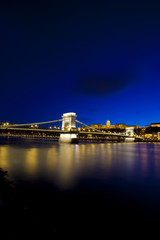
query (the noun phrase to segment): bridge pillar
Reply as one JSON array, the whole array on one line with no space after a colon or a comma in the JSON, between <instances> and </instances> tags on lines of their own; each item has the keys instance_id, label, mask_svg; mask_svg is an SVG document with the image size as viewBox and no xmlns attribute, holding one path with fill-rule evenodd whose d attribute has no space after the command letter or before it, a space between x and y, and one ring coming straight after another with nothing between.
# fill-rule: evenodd
<instances>
[{"instance_id":1,"label":"bridge pillar","mask_svg":"<svg viewBox=\"0 0 160 240\"><path fill-rule=\"evenodd\" d=\"M127 141L132 142L135 140L134 135L134 128L132 127L126 127L126 134L127 138L126 136L125 141L129 142Z\"/></svg>"},{"instance_id":2,"label":"bridge pillar","mask_svg":"<svg viewBox=\"0 0 160 240\"><path fill-rule=\"evenodd\" d=\"M72 143L78 143L77 132L72 132L72 130L76 129L76 117L77 117L76 113L71 112L67 113L66 113L62 115L63 120L62 121L62 130L66 132L60 134L59 142Z\"/></svg>"},{"instance_id":3,"label":"bridge pillar","mask_svg":"<svg viewBox=\"0 0 160 240\"><path fill-rule=\"evenodd\" d=\"M68 113L66 113L62 115L63 120L62 121L62 130L68 130L68 131L72 128L76 128L76 117L77 117L76 113L70 112Z\"/></svg>"}]
</instances>

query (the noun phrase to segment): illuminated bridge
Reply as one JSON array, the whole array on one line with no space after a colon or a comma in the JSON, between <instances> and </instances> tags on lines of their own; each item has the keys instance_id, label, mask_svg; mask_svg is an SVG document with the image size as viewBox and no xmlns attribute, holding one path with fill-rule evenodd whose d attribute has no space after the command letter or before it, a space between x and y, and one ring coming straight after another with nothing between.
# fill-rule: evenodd
<instances>
[{"instance_id":1,"label":"illuminated bridge","mask_svg":"<svg viewBox=\"0 0 160 240\"><path fill-rule=\"evenodd\" d=\"M62 119L50 121L33 123L17 124L11 124L5 123L2 125L0 125L0 130L1 134L24 136L39 137L57 139L61 142L73 142L77 143L79 141L98 141L96 142L103 141L138 141L143 140L141 137L137 136L134 132L134 128L132 127L127 127L124 133L111 133L99 130L93 130L92 128L81 122L76 119L77 115L75 113L71 112L70 113L66 113L62 115ZM45 128L44 126L53 124L57 123L63 123L60 125L62 126L55 129L50 126L50 127ZM87 127L88 131L83 131L82 128L77 127L77 125L83 127L81 126Z\"/></svg>"}]
</instances>

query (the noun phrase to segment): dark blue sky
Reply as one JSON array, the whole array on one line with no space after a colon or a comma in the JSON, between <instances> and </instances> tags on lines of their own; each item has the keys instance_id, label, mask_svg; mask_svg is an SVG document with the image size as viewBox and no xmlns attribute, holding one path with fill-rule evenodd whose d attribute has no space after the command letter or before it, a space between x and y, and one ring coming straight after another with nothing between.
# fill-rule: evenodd
<instances>
[{"instance_id":1,"label":"dark blue sky","mask_svg":"<svg viewBox=\"0 0 160 240\"><path fill-rule=\"evenodd\" d=\"M62 114L69 111L76 112L79 120L87 124L96 123L105 124L108 119L114 124L119 123L136 124L144 126L152 122L160 122L160 46L160 2L155 0L149 1L145 0L123 1L117 0L113 1L59 1L6 1L1 1L0 8L0 82L1 86L0 103L0 121L23 122L41 121L59 119Z\"/></svg>"}]
</instances>

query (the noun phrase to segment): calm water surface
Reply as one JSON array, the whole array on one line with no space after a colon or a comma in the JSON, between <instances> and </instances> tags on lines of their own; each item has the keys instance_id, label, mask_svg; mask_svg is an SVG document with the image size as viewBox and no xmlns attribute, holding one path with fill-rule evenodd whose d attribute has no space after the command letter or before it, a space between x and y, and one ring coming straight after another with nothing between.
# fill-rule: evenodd
<instances>
[{"instance_id":1,"label":"calm water surface","mask_svg":"<svg viewBox=\"0 0 160 240\"><path fill-rule=\"evenodd\" d=\"M88 143L90 144L82 143L73 145L71 144L60 144L56 142L52 142L36 140L20 139L16 140L8 139L2 139L0 143L0 167L3 169L8 171L10 180L19 181L20 179L33 181L39 179L49 181L61 188L69 189L76 186L79 181L86 179L90 180L93 179L101 180L104 184L111 179L120 179L127 182L138 181L143 184L149 179L158 183L160 179L160 143Z\"/></svg>"},{"instance_id":2,"label":"calm water surface","mask_svg":"<svg viewBox=\"0 0 160 240\"><path fill-rule=\"evenodd\" d=\"M82 231L87 228L91 231L96 227L101 231L106 229L106 224L111 227L113 221L116 228L118 226L122 227L120 223L127 224L128 220L141 228L142 223L159 224L160 210L160 143L91 143L87 144L83 143L73 145L71 144L60 144L56 142L25 139L14 139L0 138L0 167L8 172L9 178L15 183L21 185L29 184L29 189L32 189L31 185L40 186L45 186L44 188L40 188L40 192L48 197L44 191L49 185L49 191L55 200L56 208L61 210L55 214L56 218L55 231L58 232L62 229L68 230L74 224L74 219L78 222L74 229ZM83 212L83 218L89 219L80 224L80 218ZM73 219L66 218L71 214ZM116 220L120 222L116 226L115 224ZM106 221L102 221L105 216ZM90 222L93 224L86 225Z\"/></svg>"}]
</instances>

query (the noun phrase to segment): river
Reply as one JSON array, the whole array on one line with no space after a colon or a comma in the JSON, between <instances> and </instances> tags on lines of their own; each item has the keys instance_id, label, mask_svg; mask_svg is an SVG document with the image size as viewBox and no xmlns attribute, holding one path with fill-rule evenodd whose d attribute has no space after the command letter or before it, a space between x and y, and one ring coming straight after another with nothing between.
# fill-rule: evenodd
<instances>
[{"instance_id":1,"label":"river","mask_svg":"<svg viewBox=\"0 0 160 240\"><path fill-rule=\"evenodd\" d=\"M28 224L28 234L34 233L34 239L37 233L49 240L50 234L56 236L65 232L66 236L75 232L79 234L83 234L90 233L90 235L97 233L110 234L114 235L115 231L111 229L118 229L120 235L125 233L125 229L129 230L132 234L140 230L144 230L144 226L156 227L159 223L160 213L160 143L94 143L62 144L52 141L43 140L1 137L0 142L0 168L7 171L9 180L16 186L18 194L16 198L18 208L15 211L22 217L22 221L17 220L23 230L23 234L18 230L16 231L14 226L14 233L15 239L24 239L24 227ZM31 235L26 235L26 239Z\"/></svg>"}]
</instances>

